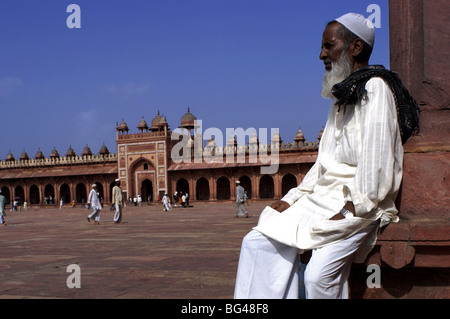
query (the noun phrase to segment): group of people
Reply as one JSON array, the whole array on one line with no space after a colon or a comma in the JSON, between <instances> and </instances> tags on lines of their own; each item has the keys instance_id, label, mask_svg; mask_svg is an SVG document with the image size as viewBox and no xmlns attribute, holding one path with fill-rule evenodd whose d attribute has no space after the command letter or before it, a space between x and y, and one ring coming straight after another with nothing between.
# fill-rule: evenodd
<instances>
[{"instance_id":1,"label":"group of people","mask_svg":"<svg viewBox=\"0 0 450 319\"><path fill-rule=\"evenodd\" d=\"M173 204L176 208L177 207L179 203L182 207L189 207L189 196L188 192L184 193L181 191L175 191L173 197ZM172 201L170 196L166 193L165 193L161 199L161 201L163 205L163 211L169 211L172 207Z\"/></svg>"},{"instance_id":2,"label":"group of people","mask_svg":"<svg viewBox=\"0 0 450 319\"><path fill-rule=\"evenodd\" d=\"M115 213L113 219L114 223L122 223L122 210L124 206L124 201L123 194L122 190L120 186L120 179L115 179L115 185L112 190L112 203L115 209ZM89 195L88 200L88 204L93 211L87 218L87 221L90 223L93 218L96 225L100 224L100 213L102 206L97 189L97 185L93 183L92 189Z\"/></svg>"},{"instance_id":3,"label":"group of people","mask_svg":"<svg viewBox=\"0 0 450 319\"><path fill-rule=\"evenodd\" d=\"M174 206L177 206L177 202L179 204L183 207L189 207L189 195L187 192L183 193L182 191L175 191L173 197L174 202Z\"/></svg>"},{"instance_id":4,"label":"group of people","mask_svg":"<svg viewBox=\"0 0 450 319\"><path fill-rule=\"evenodd\" d=\"M6 213L5 209L6 203L6 197L2 194L2 190L0 188L0 225L6 226ZM22 206L18 200L14 200L16 201L11 201L10 206L10 211L20 211ZM27 201L24 201L23 205L23 209L26 211L28 209L28 205Z\"/></svg>"},{"instance_id":5,"label":"group of people","mask_svg":"<svg viewBox=\"0 0 450 319\"><path fill-rule=\"evenodd\" d=\"M142 200L143 202L142 198L140 194L139 194L133 198L129 197L128 199L128 203L129 205L140 206L142 205ZM150 200L150 196L148 200L149 202Z\"/></svg>"}]
</instances>

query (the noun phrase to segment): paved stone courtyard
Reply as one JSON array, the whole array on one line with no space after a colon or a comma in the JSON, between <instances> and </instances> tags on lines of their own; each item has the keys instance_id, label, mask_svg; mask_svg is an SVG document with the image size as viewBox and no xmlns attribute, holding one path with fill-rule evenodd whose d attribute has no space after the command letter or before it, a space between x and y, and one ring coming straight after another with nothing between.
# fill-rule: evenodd
<instances>
[{"instance_id":1,"label":"paved stone courtyard","mask_svg":"<svg viewBox=\"0 0 450 319\"><path fill-rule=\"evenodd\" d=\"M251 202L247 208L250 218L234 218L236 205L231 202L218 203L194 202L191 208L174 207L170 212L163 212L161 204L124 207L123 224L113 224L113 213L107 206L101 211L101 224L88 223L86 217L91 211L80 208L32 208L27 211L7 212L7 226L0 228L0 298L109 298L168 299L181 298L204 299L233 299L234 284L242 237L256 224L262 208L271 202ZM77 264L80 268L81 288L68 288L66 281L72 273L67 271L70 264Z\"/></svg>"}]
</instances>

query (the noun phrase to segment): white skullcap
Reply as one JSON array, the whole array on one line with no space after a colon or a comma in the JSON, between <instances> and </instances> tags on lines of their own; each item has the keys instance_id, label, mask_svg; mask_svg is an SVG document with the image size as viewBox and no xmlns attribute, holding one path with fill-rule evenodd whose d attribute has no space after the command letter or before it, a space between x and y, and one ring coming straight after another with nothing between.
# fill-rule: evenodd
<instances>
[{"instance_id":1,"label":"white skullcap","mask_svg":"<svg viewBox=\"0 0 450 319\"><path fill-rule=\"evenodd\" d=\"M93 183L92 188L97 187L97 186L98 185L94 184Z\"/></svg>"},{"instance_id":2,"label":"white skullcap","mask_svg":"<svg viewBox=\"0 0 450 319\"><path fill-rule=\"evenodd\" d=\"M115 179L115 182L120 182L120 179Z\"/></svg>"},{"instance_id":3,"label":"white skullcap","mask_svg":"<svg viewBox=\"0 0 450 319\"><path fill-rule=\"evenodd\" d=\"M363 15L355 13L348 13L336 19L340 23L345 26L345 27L364 41L372 47L374 46L374 39L375 35L374 30L374 26L370 20L366 19Z\"/></svg>"},{"instance_id":4,"label":"white skullcap","mask_svg":"<svg viewBox=\"0 0 450 319\"><path fill-rule=\"evenodd\" d=\"M236 181L236 184L240 184L240 181Z\"/></svg>"}]
</instances>

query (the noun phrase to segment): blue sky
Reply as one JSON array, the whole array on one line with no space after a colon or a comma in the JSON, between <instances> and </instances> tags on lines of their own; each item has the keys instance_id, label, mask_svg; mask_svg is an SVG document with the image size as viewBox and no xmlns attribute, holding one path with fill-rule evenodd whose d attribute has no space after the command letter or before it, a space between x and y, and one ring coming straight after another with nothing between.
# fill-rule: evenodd
<instances>
[{"instance_id":1,"label":"blue sky","mask_svg":"<svg viewBox=\"0 0 450 319\"><path fill-rule=\"evenodd\" d=\"M357 12L369 17L368 6L374 3L380 7L380 28L376 28L376 38L371 63L389 66L389 51L388 0L335 0L313 1L291 0L78 0L3 0L0 4L0 113L2 127L0 141L0 159L4 160L10 150L17 159L24 149L33 159L39 147L47 157L54 147L64 156L70 146L80 155L86 143L96 155L104 142L111 152L116 152L115 133L116 122L126 121L132 133L137 132L137 126L143 115L149 124L158 111L165 115L172 130L178 126L188 107L203 124L203 131L214 126L225 134L226 128L279 129L283 142L291 142L300 126L308 141L315 141L325 121L330 102L320 97L321 81L324 71L323 63L318 59L322 34L326 23L348 12ZM81 28L68 28L66 21L70 14L66 11L69 4L78 4L81 10Z\"/></svg>"}]
</instances>

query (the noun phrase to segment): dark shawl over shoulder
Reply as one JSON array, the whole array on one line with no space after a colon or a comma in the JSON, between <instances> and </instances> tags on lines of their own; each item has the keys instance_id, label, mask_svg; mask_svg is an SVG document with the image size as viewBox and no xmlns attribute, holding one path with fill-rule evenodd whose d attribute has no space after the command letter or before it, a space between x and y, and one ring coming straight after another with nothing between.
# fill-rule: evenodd
<instances>
[{"instance_id":1,"label":"dark shawl over shoulder","mask_svg":"<svg viewBox=\"0 0 450 319\"><path fill-rule=\"evenodd\" d=\"M356 104L362 100L367 100L367 92L365 88L367 81L374 77L379 77L383 79L390 88L393 94L396 104L398 120L403 145L411 135L419 133L419 114L420 110L415 100L404 86L396 73L387 69L380 65L373 65L360 68L354 72L345 80L335 85L332 90L333 95L338 99L337 103L338 107Z\"/></svg>"}]
</instances>

